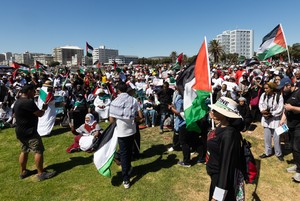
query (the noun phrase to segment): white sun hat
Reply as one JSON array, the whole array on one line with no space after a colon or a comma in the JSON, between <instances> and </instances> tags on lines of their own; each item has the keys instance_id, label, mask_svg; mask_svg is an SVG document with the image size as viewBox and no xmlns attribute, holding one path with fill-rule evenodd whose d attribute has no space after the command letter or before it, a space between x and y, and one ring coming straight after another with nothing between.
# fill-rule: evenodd
<instances>
[{"instance_id":1,"label":"white sun hat","mask_svg":"<svg viewBox=\"0 0 300 201\"><path fill-rule=\"evenodd\" d=\"M242 118L239 113L237 109L237 103L233 100L227 97L220 97L215 104L209 105L208 106L213 110L214 110L223 115L230 118Z\"/></svg>"}]
</instances>

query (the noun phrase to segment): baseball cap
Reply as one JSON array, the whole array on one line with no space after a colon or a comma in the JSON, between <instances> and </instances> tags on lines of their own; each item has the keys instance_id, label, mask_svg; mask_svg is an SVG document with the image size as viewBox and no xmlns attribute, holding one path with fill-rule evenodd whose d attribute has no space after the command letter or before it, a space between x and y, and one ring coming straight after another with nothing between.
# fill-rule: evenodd
<instances>
[{"instance_id":1,"label":"baseball cap","mask_svg":"<svg viewBox=\"0 0 300 201\"><path fill-rule=\"evenodd\" d=\"M290 84L292 84L292 82L290 78L286 77L282 78L278 87L276 88L278 89L282 89L285 85Z\"/></svg>"}]
</instances>

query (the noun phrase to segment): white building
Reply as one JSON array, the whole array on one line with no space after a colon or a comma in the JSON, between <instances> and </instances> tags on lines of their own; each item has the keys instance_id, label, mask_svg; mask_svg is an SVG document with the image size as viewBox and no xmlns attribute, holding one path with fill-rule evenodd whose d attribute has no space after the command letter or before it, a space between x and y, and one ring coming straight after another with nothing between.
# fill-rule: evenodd
<instances>
[{"instance_id":1,"label":"white building","mask_svg":"<svg viewBox=\"0 0 300 201\"><path fill-rule=\"evenodd\" d=\"M118 50L112 49L106 49L106 47L105 46L101 46L98 48L94 48L93 53L93 63L97 62L99 59L100 63L108 63L109 61L109 59L115 59L118 55Z\"/></svg>"},{"instance_id":2,"label":"white building","mask_svg":"<svg viewBox=\"0 0 300 201\"><path fill-rule=\"evenodd\" d=\"M226 54L230 53L230 31L228 30L226 31L225 31L221 34L217 35L216 39L220 44L223 48L223 49Z\"/></svg>"},{"instance_id":3,"label":"white building","mask_svg":"<svg viewBox=\"0 0 300 201\"><path fill-rule=\"evenodd\" d=\"M240 56L244 56L247 58L252 58L254 53L254 30L238 29L236 30L225 31L221 34L217 35L216 41L217 39L223 47L225 53L236 53Z\"/></svg>"},{"instance_id":4,"label":"white building","mask_svg":"<svg viewBox=\"0 0 300 201\"><path fill-rule=\"evenodd\" d=\"M53 63L53 59L54 57L50 54L39 54L41 55L37 55L33 56L34 62L35 65L36 61L38 61L43 64L48 66L48 64L49 66L52 61Z\"/></svg>"},{"instance_id":5,"label":"white building","mask_svg":"<svg viewBox=\"0 0 300 201\"><path fill-rule=\"evenodd\" d=\"M66 65L72 65L72 63L79 63L78 62L82 63L82 61L84 53L82 48L75 46L66 46L62 47L56 48L53 49L53 53L54 61L57 61L61 63L59 64ZM73 59L73 62L72 61ZM75 60L77 61L74 61Z\"/></svg>"},{"instance_id":6,"label":"white building","mask_svg":"<svg viewBox=\"0 0 300 201\"><path fill-rule=\"evenodd\" d=\"M138 62L138 58L137 56L129 55L120 55L116 57L114 58L116 59L109 58L109 60L107 64L111 65L111 63L112 65L114 61L119 65L127 65L131 62L133 62L133 64L137 64Z\"/></svg>"}]
</instances>

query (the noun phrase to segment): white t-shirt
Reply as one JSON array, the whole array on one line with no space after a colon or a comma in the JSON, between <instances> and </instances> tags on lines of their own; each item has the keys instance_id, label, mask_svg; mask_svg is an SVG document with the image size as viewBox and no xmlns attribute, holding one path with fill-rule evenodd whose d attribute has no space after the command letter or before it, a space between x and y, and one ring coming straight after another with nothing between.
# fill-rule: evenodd
<instances>
[{"instance_id":1,"label":"white t-shirt","mask_svg":"<svg viewBox=\"0 0 300 201\"><path fill-rule=\"evenodd\" d=\"M115 132L118 137L127 137L135 134L136 132L136 125L134 119L116 119L116 123Z\"/></svg>"}]
</instances>

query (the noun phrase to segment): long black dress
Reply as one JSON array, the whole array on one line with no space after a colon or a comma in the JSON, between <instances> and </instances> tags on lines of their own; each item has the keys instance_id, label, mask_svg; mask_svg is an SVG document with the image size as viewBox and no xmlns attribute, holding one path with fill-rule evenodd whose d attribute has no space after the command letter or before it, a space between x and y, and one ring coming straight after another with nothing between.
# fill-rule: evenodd
<instances>
[{"instance_id":1,"label":"long black dress","mask_svg":"<svg viewBox=\"0 0 300 201\"><path fill-rule=\"evenodd\" d=\"M240 133L234 127L228 126L226 127L217 127L215 131L211 133L208 137L207 146L207 166L206 164L207 173L210 175L211 179L210 193L209 200L211 200L216 187L217 188L228 191L224 200L235 200L235 178L236 170L239 169L240 165L239 161L240 157L241 146Z\"/></svg>"}]
</instances>

